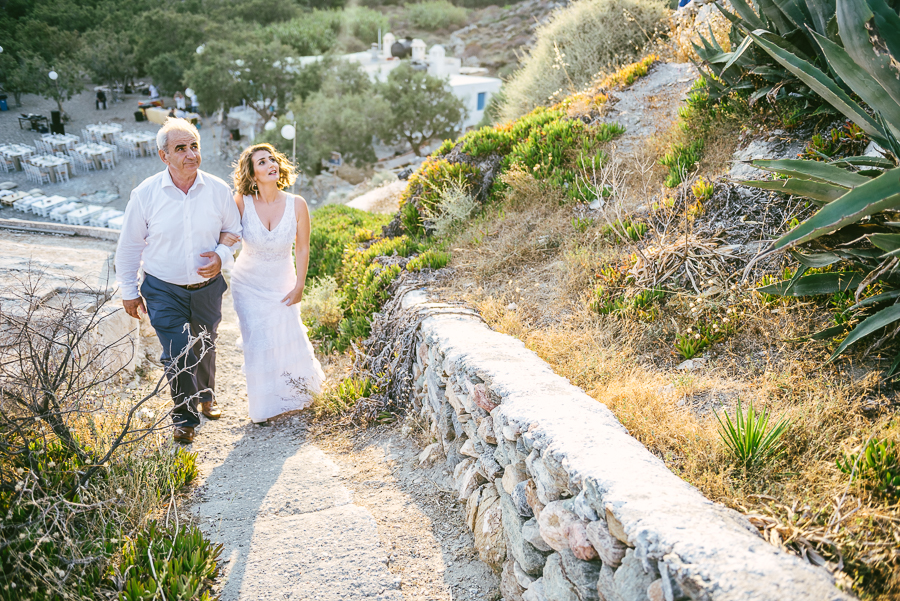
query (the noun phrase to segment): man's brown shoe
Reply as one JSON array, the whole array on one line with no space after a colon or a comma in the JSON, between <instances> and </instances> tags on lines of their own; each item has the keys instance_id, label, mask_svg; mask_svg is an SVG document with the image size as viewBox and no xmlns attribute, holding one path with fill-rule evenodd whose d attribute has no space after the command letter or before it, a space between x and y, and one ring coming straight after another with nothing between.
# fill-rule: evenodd
<instances>
[{"instance_id":1,"label":"man's brown shoe","mask_svg":"<svg viewBox=\"0 0 900 601\"><path fill-rule=\"evenodd\" d=\"M187 426L175 426L173 435L173 439L177 442L188 444L192 443L194 439L194 428Z\"/></svg>"},{"instance_id":2,"label":"man's brown shoe","mask_svg":"<svg viewBox=\"0 0 900 601\"><path fill-rule=\"evenodd\" d=\"M200 402L201 413L210 420L215 420L220 418L222 414L220 409L217 404L213 399L212 401Z\"/></svg>"}]
</instances>

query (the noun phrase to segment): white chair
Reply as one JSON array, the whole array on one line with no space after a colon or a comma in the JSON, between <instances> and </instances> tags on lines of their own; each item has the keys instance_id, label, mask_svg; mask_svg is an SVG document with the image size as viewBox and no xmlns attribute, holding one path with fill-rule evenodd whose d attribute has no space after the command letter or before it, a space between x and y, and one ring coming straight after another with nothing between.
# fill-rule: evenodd
<instances>
[{"instance_id":1,"label":"white chair","mask_svg":"<svg viewBox=\"0 0 900 601\"><path fill-rule=\"evenodd\" d=\"M84 154L77 151L73 151L73 158L75 163L76 169L81 171L87 173L94 168L94 164L92 158Z\"/></svg>"},{"instance_id":2,"label":"white chair","mask_svg":"<svg viewBox=\"0 0 900 601\"><path fill-rule=\"evenodd\" d=\"M11 158L4 155L0 155L0 168L4 173L8 173L15 170L15 162Z\"/></svg>"},{"instance_id":3,"label":"white chair","mask_svg":"<svg viewBox=\"0 0 900 601\"><path fill-rule=\"evenodd\" d=\"M101 156L101 165L103 169L108 169L112 170L115 166L114 156L112 151L105 151Z\"/></svg>"},{"instance_id":4,"label":"white chair","mask_svg":"<svg viewBox=\"0 0 900 601\"><path fill-rule=\"evenodd\" d=\"M52 180L50 171L50 167L41 165L32 165L35 170L36 182L42 184L51 184Z\"/></svg>"},{"instance_id":5,"label":"white chair","mask_svg":"<svg viewBox=\"0 0 900 601\"><path fill-rule=\"evenodd\" d=\"M57 182L69 182L69 173L68 164L55 165L56 178Z\"/></svg>"}]
</instances>

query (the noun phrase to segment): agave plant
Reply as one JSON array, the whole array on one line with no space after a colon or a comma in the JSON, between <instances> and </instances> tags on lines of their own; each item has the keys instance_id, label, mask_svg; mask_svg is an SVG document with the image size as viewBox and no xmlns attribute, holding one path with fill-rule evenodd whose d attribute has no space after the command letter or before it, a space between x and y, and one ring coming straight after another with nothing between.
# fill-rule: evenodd
<instances>
[{"instance_id":1,"label":"agave plant","mask_svg":"<svg viewBox=\"0 0 900 601\"><path fill-rule=\"evenodd\" d=\"M749 100L751 104L765 96L774 101L795 93L815 100L818 105L821 101L809 87L761 48L753 44L753 38L748 34L755 30L764 30L773 43L786 48L808 63L827 68L827 59L812 33L834 40L837 33L833 23L835 12L835 0L758 0L756 11L746 0L729 0L734 12L729 12L717 1L716 6L733 24L730 34L732 51L725 51L710 32L710 39L700 36L701 46L693 45L707 72L706 86L711 98L715 100L732 91L752 91Z\"/></svg>"},{"instance_id":2,"label":"agave plant","mask_svg":"<svg viewBox=\"0 0 900 601\"><path fill-rule=\"evenodd\" d=\"M761 28L747 35L784 67L865 131L885 152L883 157L862 156L839 159L828 163L799 160L753 161L756 166L788 178L775 181L746 181L744 185L804 196L821 206L816 214L774 242L758 259L829 235L823 244L829 252L806 255L793 253L802 266L792 279L759 289L764 293L800 296L832 293L855 288L857 302L850 310L866 309L866 317L844 338L829 360L835 359L855 342L900 321L900 229L900 223L883 218L883 211L900 210L900 167L896 166L900 151L900 16L883 0L837 0L835 20L843 46L811 29L810 33L819 45L831 70L857 93L865 106L853 99L837 81ZM808 270L822 268L840 262L848 267L844 271L806 275ZM861 301L862 293L874 282L881 282L886 291ZM836 326L813 336L822 338L845 333L844 326ZM872 348L892 339L895 331L888 331ZM853 241L866 240L875 248L862 248ZM900 366L900 354L890 371Z\"/></svg>"},{"instance_id":3,"label":"agave plant","mask_svg":"<svg viewBox=\"0 0 900 601\"><path fill-rule=\"evenodd\" d=\"M790 425L787 419L783 419L769 428L769 414L766 409L760 413L756 412L751 401L745 415L739 400L734 421L724 412L724 422L715 411L716 417L720 425L720 436L735 458L746 470L760 465L780 452L782 445L781 437Z\"/></svg>"}]
</instances>

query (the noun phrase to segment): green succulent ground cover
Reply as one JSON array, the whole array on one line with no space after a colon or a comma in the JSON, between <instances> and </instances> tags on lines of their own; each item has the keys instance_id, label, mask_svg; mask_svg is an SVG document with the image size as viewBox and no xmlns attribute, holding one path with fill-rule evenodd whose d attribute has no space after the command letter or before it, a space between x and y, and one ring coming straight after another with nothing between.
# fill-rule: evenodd
<instances>
[{"instance_id":1,"label":"green succulent ground cover","mask_svg":"<svg viewBox=\"0 0 900 601\"><path fill-rule=\"evenodd\" d=\"M19 483L14 490L0 491L0 536L4 542L0 551L0 600L118 599L122 601L145 601L161 595L169 599L208 600L210 580L216 576L219 547L207 542L197 528L163 528L154 522L143 522L145 516L135 509L133 498L140 497L139 508L153 508L192 481L197 474L196 453L160 448L142 452L135 450L121 454L82 485L77 485L86 469L97 457L82 459L59 443L42 444L37 436L33 444L11 464L2 467L18 474ZM154 569L150 568L147 552L150 548L154 554Z\"/></svg>"}]
</instances>

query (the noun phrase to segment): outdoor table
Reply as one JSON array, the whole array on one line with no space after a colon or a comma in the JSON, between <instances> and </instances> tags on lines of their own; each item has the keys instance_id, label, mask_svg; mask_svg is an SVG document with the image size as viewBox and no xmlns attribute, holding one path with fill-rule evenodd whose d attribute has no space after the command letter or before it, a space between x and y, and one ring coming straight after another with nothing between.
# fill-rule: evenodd
<instances>
[{"instance_id":1,"label":"outdoor table","mask_svg":"<svg viewBox=\"0 0 900 601\"><path fill-rule=\"evenodd\" d=\"M65 222L68 214L83 207L83 204L68 198L66 202L55 207L49 212L49 217L56 221Z\"/></svg>"},{"instance_id":2,"label":"outdoor table","mask_svg":"<svg viewBox=\"0 0 900 601\"><path fill-rule=\"evenodd\" d=\"M89 125L85 127L85 130L96 136L100 136L102 140L108 143L114 143L116 135L122 131L122 126L114 123L103 123L99 124Z\"/></svg>"},{"instance_id":3,"label":"outdoor table","mask_svg":"<svg viewBox=\"0 0 900 601\"><path fill-rule=\"evenodd\" d=\"M71 159L67 159L51 155L45 155L31 158L31 164L48 168L52 182L57 182L57 168L61 166L65 165L70 176L73 175L72 170L72 163Z\"/></svg>"},{"instance_id":4,"label":"outdoor table","mask_svg":"<svg viewBox=\"0 0 900 601\"><path fill-rule=\"evenodd\" d=\"M105 147L95 143L89 143L76 145L73 150L88 157L93 161L95 169L99 171L102 167L101 162L101 157L106 153L112 153L111 149Z\"/></svg>"},{"instance_id":5,"label":"outdoor table","mask_svg":"<svg viewBox=\"0 0 900 601\"><path fill-rule=\"evenodd\" d=\"M35 149L29 146L18 144L8 144L4 145L0 145L0 153L10 158L15 162L16 170L22 170L22 159L34 154Z\"/></svg>"},{"instance_id":6,"label":"outdoor table","mask_svg":"<svg viewBox=\"0 0 900 601\"><path fill-rule=\"evenodd\" d=\"M46 199L47 197L43 195L39 195L35 196L31 196L23 198L13 203L13 208L25 212L30 212L33 205L41 201Z\"/></svg>"},{"instance_id":7,"label":"outdoor table","mask_svg":"<svg viewBox=\"0 0 900 601\"><path fill-rule=\"evenodd\" d=\"M139 149L141 156L149 156L155 153L153 151L156 140L156 136L152 134L141 132L130 132L132 133L121 134L120 139L134 145Z\"/></svg>"},{"instance_id":8,"label":"outdoor table","mask_svg":"<svg viewBox=\"0 0 900 601\"><path fill-rule=\"evenodd\" d=\"M50 211L59 205L70 202L67 198L55 195L55 196L48 197L31 205L30 209L34 214L42 216L47 216Z\"/></svg>"},{"instance_id":9,"label":"outdoor table","mask_svg":"<svg viewBox=\"0 0 900 601\"><path fill-rule=\"evenodd\" d=\"M77 136L70 134L46 134L42 136L42 140L46 143L50 144L54 151L61 151L63 152L71 149L80 142L79 138Z\"/></svg>"},{"instance_id":10,"label":"outdoor table","mask_svg":"<svg viewBox=\"0 0 900 601\"><path fill-rule=\"evenodd\" d=\"M23 123L28 123L31 130L38 130L42 124L49 129L49 122L46 116L34 114L20 114L18 121L19 121L20 129L24 129Z\"/></svg>"},{"instance_id":11,"label":"outdoor table","mask_svg":"<svg viewBox=\"0 0 900 601\"><path fill-rule=\"evenodd\" d=\"M108 222L112 219L124 215L123 211L111 208L106 208L91 217L89 225L96 227L107 227Z\"/></svg>"},{"instance_id":12,"label":"outdoor table","mask_svg":"<svg viewBox=\"0 0 900 601\"><path fill-rule=\"evenodd\" d=\"M71 212L66 214L65 219L70 225L85 225L90 220L92 216L104 210L104 208L100 206L87 204Z\"/></svg>"}]
</instances>

